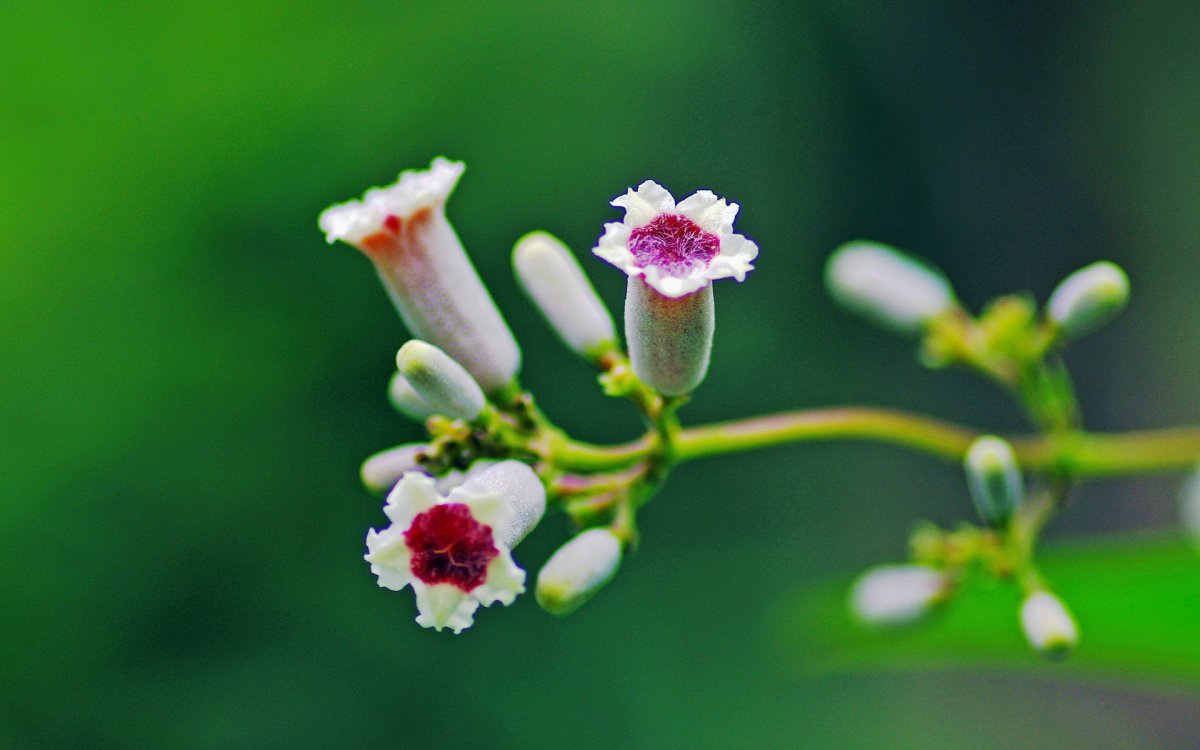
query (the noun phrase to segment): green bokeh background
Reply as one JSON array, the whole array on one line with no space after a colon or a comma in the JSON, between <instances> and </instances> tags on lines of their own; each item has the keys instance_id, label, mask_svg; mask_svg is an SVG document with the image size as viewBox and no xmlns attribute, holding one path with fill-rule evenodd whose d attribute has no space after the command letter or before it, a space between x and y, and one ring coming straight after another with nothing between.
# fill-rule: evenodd
<instances>
[{"instance_id":1,"label":"green bokeh background","mask_svg":"<svg viewBox=\"0 0 1200 750\"><path fill-rule=\"evenodd\" d=\"M327 248L315 225L318 211L442 153L469 164L448 212L524 347L525 381L555 420L582 438L614 441L634 434L634 415L601 397L588 370L561 349L514 286L507 256L513 240L532 228L553 230L585 257L621 190L649 177L682 194L708 187L744 206L738 224L763 250L746 284L721 283L712 374L683 416L689 423L809 405L867 401L1007 430L1025 426L1006 398L963 374L921 371L908 345L834 310L820 286L822 260L837 243L862 235L911 248L944 267L970 306L1018 288L1043 296L1064 273L1103 256L1128 268L1136 295L1126 316L1070 353L1090 427L1113 429L1196 422L1200 327L1196 288L1200 159L1200 6L1193 3L721 2L504 3L12 1L0 5L0 427L0 746L17 748L640 747L1030 747L1194 748L1200 735L1200 686L1161 686L1141 675L1085 681L1029 660L1002 674L968 668L804 673L805 634L779 639L779 603L805 588L899 556L914 518L952 523L970 511L955 467L880 446L810 445L685 466L641 518L645 544L605 593L567 621L545 616L530 599L484 612L460 638L417 628L410 594L377 589L361 558L365 528L382 523L378 502L358 487L357 466L367 453L420 436L385 405L384 388L404 332L364 258L346 247ZM1174 521L1172 478L1091 484L1051 532L1051 538L1169 527ZM568 532L555 515L517 553L533 569ZM624 279L597 261L584 260L605 300L619 310Z\"/></svg>"}]
</instances>

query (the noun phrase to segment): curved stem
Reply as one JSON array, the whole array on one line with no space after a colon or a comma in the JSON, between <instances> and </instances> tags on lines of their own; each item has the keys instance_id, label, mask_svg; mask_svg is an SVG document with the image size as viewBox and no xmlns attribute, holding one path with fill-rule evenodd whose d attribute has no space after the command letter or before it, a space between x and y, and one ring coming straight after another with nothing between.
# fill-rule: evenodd
<instances>
[{"instance_id":1,"label":"curved stem","mask_svg":"<svg viewBox=\"0 0 1200 750\"><path fill-rule=\"evenodd\" d=\"M676 434L674 459L678 462L793 443L822 440L868 440L900 446L949 461L960 462L967 447L981 433L948 422L894 410L863 407L840 407L797 411L682 429ZM1011 440L1023 467L1030 470L1066 470L1080 478L1185 470L1200 463L1200 427L1183 427L1109 434L1072 431L1053 436L1019 438ZM554 458L564 469L584 471L599 471L626 467L651 455L657 448L658 438L650 433L628 443L608 446L578 442L561 435L551 449Z\"/></svg>"}]
</instances>

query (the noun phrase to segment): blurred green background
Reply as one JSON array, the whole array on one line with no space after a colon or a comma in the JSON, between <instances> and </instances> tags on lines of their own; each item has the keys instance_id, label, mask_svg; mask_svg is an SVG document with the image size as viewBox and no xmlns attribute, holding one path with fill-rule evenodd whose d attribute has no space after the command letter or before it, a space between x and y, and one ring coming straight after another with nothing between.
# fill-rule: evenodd
<instances>
[{"instance_id":1,"label":"blurred green background","mask_svg":"<svg viewBox=\"0 0 1200 750\"><path fill-rule=\"evenodd\" d=\"M1105 626L1166 650L1200 628L1142 633L1155 612L1129 606L1120 586L1092 597L1081 650L1068 666L1045 666L1022 648L1010 600L986 640L1006 654L1001 672L960 659L816 672L804 666L822 649L787 612L795 594L902 555L912 521L969 518L964 485L956 468L878 445L807 445L685 466L641 517L645 544L607 591L567 621L544 615L530 599L482 612L460 638L417 628L411 594L379 590L361 558L366 527L383 523L378 502L358 486L357 466L366 454L419 436L383 399L395 349L407 337L365 259L347 247L327 248L315 225L318 211L443 153L469 165L448 212L525 348L525 381L553 417L581 438L617 441L637 429L632 413L600 396L589 372L558 346L511 280L507 250L528 229L550 229L586 256L624 187L652 177L680 195L707 187L743 205L738 227L762 246L758 269L743 285L721 283L712 374L683 416L690 423L808 405L863 402L913 409L1003 431L1025 427L1006 397L960 373L928 373L914 363L911 347L832 308L819 283L823 259L836 244L861 235L907 247L942 265L972 307L1014 288L1044 296L1065 273L1100 257L1123 263L1135 284L1129 313L1070 353L1090 427L1112 429L1196 422L1200 139L1200 5L1192 3L718 2L507 3L8 1L0 5L0 328L3 446L0 456L0 746L13 748L640 747L1195 748L1200 728L1200 662L1162 680L1133 653L1093 671ZM1168 529L1174 522L1173 477L1088 485L1050 534L1052 539ZM1200 623L1200 557L1170 567L1192 586L1173 603L1175 621ZM532 569L566 536L566 521L555 515L516 554ZM586 259L601 294L619 310L621 274ZM1109 578L1134 588L1137 558Z\"/></svg>"}]
</instances>

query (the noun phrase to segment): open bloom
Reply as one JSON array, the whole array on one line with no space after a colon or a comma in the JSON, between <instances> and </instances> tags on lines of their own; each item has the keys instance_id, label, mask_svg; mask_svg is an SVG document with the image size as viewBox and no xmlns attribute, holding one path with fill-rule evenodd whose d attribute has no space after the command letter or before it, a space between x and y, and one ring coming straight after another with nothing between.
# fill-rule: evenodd
<instances>
[{"instance_id":1,"label":"open bloom","mask_svg":"<svg viewBox=\"0 0 1200 750\"><path fill-rule=\"evenodd\" d=\"M604 233L593 252L629 275L625 308L626 337L632 366L639 378L665 396L685 395L705 378L710 357L715 318L711 281L728 277L743 281L759 251L754 243L731 229L739 207L704 189L677 203L668 191L650 180L610 202L626 211L623 222L606 224Z\"/></svg>"},{"instance_id":2,"label":"open bloom","mask_svg":"<svg viewBox=\"0 0 1200 750\"><path fill-rule=\"evenodd\" d=\"M540 519L545 508L545 490L528 465L506 460L471 478L444 497L438 494L434 479L419 472L406 473L389 494L384 510L392 524L385 529L368 531L366 558L381 587L399 591L410 584L416 595L419 625L439 630L449 628L456 633L471 625L477 608L498 602L509 606L524 590L525 572L515 564L510 551Z\"/></svg>"},{"instance_id":3,"label":"open bloom","mask_svg":"<svg viewBox=\"0 0 1200 750\"><path fill-rule=\"evenodd\" d=\"M743 281L758 253L756 244L733 230L733 222L739 210L738 204L728 202L707 190L698 191L677 204L671 194L657 183L648 180L611 201L612 205L626 210L623 222L607 223L594 253L619 268L631 277L642 277L648 285L664 296L676 298L698 291L712 280L730 277Z\"/></svg>"},{"instance_id":4,"label":"open bloom","mask_svg":"<svg viewBox=\"0 0 1200 750\"><path fill-rule=\"evenodd\" d=\"M434 344L460 363L488 393L501 391L512 383L520 366L520 353L512 334L471 263L443 209L464 170L464 164L437 157L427 170L405 170L391 186L368 190L362 199L333 206L321 213L318 223L330 242L340 240L354 246L370 258L404 322L414 336Z\"/></svg>"}]
</instances>

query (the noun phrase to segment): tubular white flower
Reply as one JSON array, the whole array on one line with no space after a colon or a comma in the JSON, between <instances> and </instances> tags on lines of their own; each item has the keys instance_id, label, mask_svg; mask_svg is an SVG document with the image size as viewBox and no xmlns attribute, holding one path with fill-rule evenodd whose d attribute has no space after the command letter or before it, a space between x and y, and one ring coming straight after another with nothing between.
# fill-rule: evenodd
<instances>
[{"instance_id":1,"label":"tubular white flower","mask_svg":"<svg viewBox=\"0 0 1200 750\"><path fill-rule=\"evenodd\" d=\"M616 335L612 317L569 249L559 240L547 232L532 232L519 239L514 248L513 261L515 273L522 286L558 335L568 347L591 362L615 347Z\"/></svg>"},{"instance_id":2,"label":"tubular white flower","mask_svg":"<svg viewBox=\"0 0 1200 750\"><path fill-rule=\"evenodd\" d=\"M982 436L972 443L965 454L964 465L969 488L980 516L989 524L1000 525L1007 521L1024 500L1024 490L1022 477L1013 448L1006 440L993 436Z\"/></svg>"},{"instance_id":3,"label":"tubular white flower","mask_svg":"<svg viewBox=\"0 0 1200 750\"><path fill-rule=\"evenodd\" d=\"M435 412L452 418L473 421L480 417L487 404L481 388L464 368L440 349L423 341L411 340L402 346L397 354L397 365L399 372L422 400Z\"/></svg>"},{"instance_id":4,"label":"tubular white flower","mask_svg":"<svg viewBox=\"0 0 1200 750\"><path fill-rule=\"evenodd\" d=\"M405 473L389 495L383 510L392 523L384 530L368 530L366 558L381 587L397 590L412 586L418 607L417 624L441 630L447 627L457 634L473 623L473 615L480 605L511 604L524 591L525 572L515 564L510 553L517 540L537 523L545 506L545 491L529 466L507 460L488 469L441 497L432 478L417 472Z\"/></svg>"},{"instance_id":5,"label":"tubular white flower","mask_svg":"<svg viewBox=\"0 0 1200 750\"><path fill-rule=\"evenodd\" d=\"M863 624L878 626L897 626L911 623L919 619L949 594L951 583L944 573L926 566L914 565L890 565L878 566L863 573L852 586L850 597L851 610Z\"/></svg>"},{"instance_id":6,"label":"tubular white flower","mask_svg":"<svg viewBox=\"0 0 1200 750\"><path fill-rule=\"evenodd\" d=\"M388 400L397 411L414 422L422 423L434 413L433 409L427 404L400 373L396 372L391 377L388 387Z\"/></svg>"},{"instance_id":7,"label":"tubular white flower","mask_svg":"<svg viewBox=\"0 0 1200 750\"><path fill-rule=\"evenodd\" d=\"M1025 636L1032 647L1044 656L1053 659L1061 658L1074 649L1078 642L1078 629L1075 620L1063 602L1056 596L1044 590L1034 592L1027 596L1020 609L1020 620Z\"/></svg>"},{"instance_id":8,"label":"tubular white flower","mask_svg":"<svg viewBox=\"0 0 1200 750\"><path fill-rule=\"evenodd\" d=\"M951 285L942 273L925 262L884 244L864 241L854 241L841 246L830 257L826 266L826 284L830 293L839 304L902 333L916 334L929 321L957 304Z\"/></svg>"},{"instance_id":9,"label":"tubular white flower","mask_svg":"<svg viewBox=\"0 0 1200 750\"><path fill-rule=\"evenodd\" d=\"M625 309L626 336L633 372L648 385L667 396L683 395L696 387L707 373L715 321L711 281L728 277L743 281L759 251L756 244L731 229L739 207L704 189L677 203L669 192L653 181L644 181L636 191L630 189L610 203L625 210L624 222L607 224L594 253L629 275Z\"/></svg>"},{"instance_id":10,"label":"tubular white flower","mask_svg":"<svg viewBox=\"0 0 1200 750\"><path fill-rule=\"evenodd\" d=\"M1120 313L1128 302L1130 290L1128 277L1120 267L1108 261L1101 261L1087 266L1072 273L1059 284L1052 293L1047 304L1048 317L1069 337L1076 338L1099 328Z\"/></svg>"},{"instance_id":11,"label":"tubular white flower","mask_svg":"<svg viewBox=\"0 0 1200 750\"><path fill-rule=\"evenodd\" d=\"M445 203L464 170L464 164L437 157L428 170L403 171L394 185L368 190L362 199L333 206L322 213L318 222L330 243L340 240L356 247L371 259L400 314L413 336L435 343L461 363L489 393L508 389L520 368L520 352L511 332L467 256L458 237L444 215Z\"/></svg>"},{"instance_id":12,"label":"tubular white flower","mask_svg":"<svg viewBox=\"0 0 1200 750\"><path fill-rule=\"evenodd\" d=\"M536 600L543 609L555 615L567 615L582 605L615 576L622 560L622 544L608 529L595 528L582 532L558 549L539 571L535 592Z\"/></svg>"}]
</instances>

